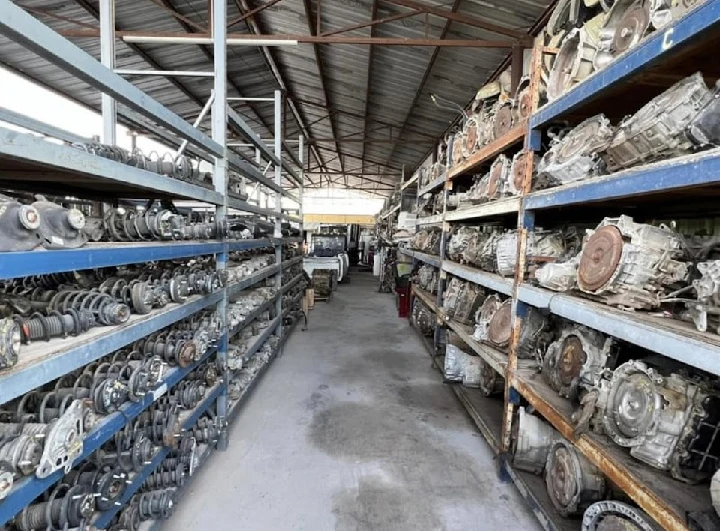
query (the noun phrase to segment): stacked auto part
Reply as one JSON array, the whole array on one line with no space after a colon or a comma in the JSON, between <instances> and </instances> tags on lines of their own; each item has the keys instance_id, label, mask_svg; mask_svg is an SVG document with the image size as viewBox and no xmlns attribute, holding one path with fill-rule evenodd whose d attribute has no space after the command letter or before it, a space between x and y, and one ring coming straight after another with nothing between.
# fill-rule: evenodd
<instances>
[{"instance_id":1,"label":"stacked auto part","mask_svg":"<svg viewBox=\"0 0 720 531\"><path fill-rule=\"evenodd\" d=\"M434 335L436 318L435 314L419 299L415 298L413 301L413 305L411 315L412 324L421 332L421 334L427 337L431 337Z\"/></svg>"},{"instance_id":2,"label":"stacked auto part","mask_svg":"<svg viewBox=\"0 0 720 531\"><path fill-rule=\"evenodd\" d=\"M413 279L416 285L422 289L431 293L436 293L437 291L439 279L439 270L433 266L424 263L418 270Z\"/></svg>"},{"instance_id":3,"label":"stacked auto part","mask_svg":"<svg viewBox=\"0 0 720 531\"><path fill-rule=\"evenodd\" d=\"M440 253L441 231L435 228L430 229L425 229L418 232L414 237L410 243L410 248L433 255L439 255Z\"/></svg>"}]
</instances>

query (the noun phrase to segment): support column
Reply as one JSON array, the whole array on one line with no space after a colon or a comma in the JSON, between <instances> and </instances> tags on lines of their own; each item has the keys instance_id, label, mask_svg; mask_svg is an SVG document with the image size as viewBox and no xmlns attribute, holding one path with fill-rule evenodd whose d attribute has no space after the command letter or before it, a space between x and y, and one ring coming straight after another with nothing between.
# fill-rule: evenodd
<instances>
[{"instance_id":1,"label":"support column","mask_svg":"<svg viewBox=\"0 0 720 531\"><path fill-rule=\"evenodd\" d=\"M115 11L114 0L100 0L99 4L101 59L102 65L113 71L115 66ZM101 109L103 122L102 143L110 145L116 145L117 108L115 100L109 94L101 93Z\"/></svg>"},{"instance_id":2,"label":"support column","mask_svg":"<svg viewBox=\"0 0 720 531\"><path fill-rule=\"evenodd\" d=\"M283 129L282 125L283 113L283 99L281 90L276 90L274 94L274 154L279 162L282 158L282 139ZM282 217L281 219L282 207L281 203L282 197L280 192L274 192L276 215L274 229L274 237L278 239L282 239ZM278 186L282 185L282 170L281 165L276 164L274 169L275 171L275 182ZM282 264L282 243L276 243L275 247L276 259L276 263ZM282 290L282 266L280 271L276 276L276 286L278 290ZM278 297L276 304L276 314L282 317L282 297ZM276 333L282 338L283 328L281 321Z\"/></svg>"},{"instance_id":3,"label":"support column","mask_svg":"<svg viewBox=\"0 0 720 531\"><path fill-rule=\"evenodd\" d=\"M226 68L227 64L226 45L226 0L212 0L213 32L214 74L214 98L212 102L211 119L211 130L213 140L221 145L223 152L221 156L216 156L214 161L213 178L214 189L223 195L223 204L216 207L216 222L220 226L224 225L228 215L227 198L227 111ZM218 303L217 309L222 325L222 329L226 331L219 342L217 354L223 368L223 377L224 387L217 404L218 414L221 421L226 421L228 412L228 389L230 376L227 367L228 338L227 333L227 290L225 290L223 299ZM216 256L216 266L218 270L225 270L227 266L227 246L224 251ZM227 448L227 432L224 431L218 443L218 449L223 450Z\"/></svg>"}]
</instances>

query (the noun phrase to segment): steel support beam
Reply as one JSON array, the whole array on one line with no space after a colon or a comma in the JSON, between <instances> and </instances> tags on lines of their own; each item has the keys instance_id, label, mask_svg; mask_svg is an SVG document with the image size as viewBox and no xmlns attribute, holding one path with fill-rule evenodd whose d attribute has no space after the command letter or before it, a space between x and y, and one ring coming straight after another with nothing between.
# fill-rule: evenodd
<instances>
[{"instance_id":1,"label":"steel support beam","mask_svg":"<svg viewBox=\"0 0 720 531\"><path fill-rule=\"evenodd\" d=\"M378 25L411 17L423 13L420 11L416 10L409 12L401 13L380 19L376 19L376 6L377 4L374 0L373 5L373 14L369 22L349 26L335 30L321 33L320 36L325 37L342 33L344 33L367 27L372 27Z\"/></svg>"},{"instance_id":2,"label":"steel support beam","mask_svg":"<svg viewBox=\"0 0 720 531\"><path fill-rule=\"evenodd\" d=\"M241 15L232 20L227 23L227 29L249 18L279 2L280 0L271 0L254 8L246 11Z\"/></svg>"},{"instance_id":3,"label":"steel support beam","mask_svg":"<svg viewBox=\"0 0 720 531\"><path fill-rule=\"evenodd\" d=\"M113 72L115 65L115 0L100 0L99 4L100 26L101 35L100 39L101 51L101 64ZM101 92L101 111L103 124L102 143L109 145L116 145L117 125L117 107L114 98L106 92Z\"/></svg>"},{"instance_id":4,"label":"steel support beam","mask_svg":"<svg viewBox=\"0 0 720 531\"><path fill-rule=\"evenodd\" d=\"M367 77L365 93L365 105L363 115L363 133L366 137L369 120L368 120L370 105L372 74L372 70L374 51L373 45L368 48L368 56ZM377 15L378 4L378 0L373 0L371 11L371 19L375 19ZM361 167L364 172L364 164L367 144L363 143L360 157ZM374 33L375 27L373 26L370 31L370 38L374 37Z\"/></svg>"}]
</instances>

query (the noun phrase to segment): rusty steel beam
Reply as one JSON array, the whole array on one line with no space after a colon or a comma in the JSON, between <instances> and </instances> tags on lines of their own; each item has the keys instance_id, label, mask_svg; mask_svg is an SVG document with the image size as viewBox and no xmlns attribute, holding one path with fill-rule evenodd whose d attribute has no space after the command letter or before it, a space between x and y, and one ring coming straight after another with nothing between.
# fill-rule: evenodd
<instances>
[{"instance_id":1,"label":"rusty steel beam","mask_svg":"<svg viewBox=\"0 0 720 531\"><path fill-rule=\"evenodd\" d=\"M386 143L393 142L394 144L406 144L411 143L415 144L425 140L409 137L405 137L401 138L345 138L315 138L307 140L307 144L333 143L345 144L352 143L375 144L376 143Z\"/></svg>"},{"instance_id":2,"label":"rusty steel beam","mask_svg":"<svg viewBox=\"0 0 720 531\"><path fill-rule=\"evenodd\" d=\"M372 77L372 69L374 54L374 50L371 45L368 50L367 77L365 92L365 103L363 115L363 131L364 136L367 136L368 120L369 115ZM367 144L363 143L360 157L361 167L364 170L365 163L366 149ZM377 18L378 0L373 0L371 11L371 19ZM370 30L370 37L374 38L375 26L372 26Z\"/></svg>"},{"instance_id":3,"label":"rusty steel beam","mask_svg":"<svg viewBox=\"0 0 720 531\"><path fill-rule=\"evenodd\" d=\"M434 8L412 0L382 0L388 3L414 9L428 13L438 17L487 30L488 31L513 38L521 42L526 42L529 36L523 31L501 26L467 15L460 14L452 11L448 11Z\"/></svg>"},{"instance_id":4,"label":"rusty steel beam","mask_svg":"<svg viewBox=\"0 0 720 531\"><path fill-rule=\"evenodd\" d=\"M437 137L435 136L420 130L412 128L406 126L405 129L420 136L424 136L428 139L435 141ZM395 129L401 129L404 124L396 124L375 118L371 120L378 124ZM354 113L349 111L334 109L333 112L364 120L365 116L362 114ZM324 105L320 103L305 99L296 98L295 101L307 105L318 107L324 107ZM365 102L369 101L366 97Z\"/></svg>"},{"instance_id":5,"label":"rusty steel beam","mask_svg":"<svg viewBox=\"0 0 720 531\"><path fill-rule=\"evenodd\" d=\"M450 39L404 38L328 36L281 34L251 34L229 33L226 39L234 41L248 40L253 41L294 41L301 44L323 44L327 45L336 44L395 46L441 47L492 48L513 48L518 42L509 40L495 41L476 39ZM207 45L211 35L207 33L203 34L180 32L122 31L116 31L116 37L135 43L144 39L151 40L155 38L177 38L202 41L198 45ZM78 38L99 38L99 30L85 29L70 29L57 32L65 37Z\"/></svg>"},{"instance_id":6,"label":"rusty steel beam","mask_svg":"<svg viewBox=\"0 0 720 531\"><path fill-rule=\"evenodd\" d=\"M333 109L327 86L323 63L318 46L314 44L313 49L321 87L325 102L325 107L331 114ZM320 3L318 0L318 9L316 14L317 22L315 26L312 23L312 7L309 0L303 0L303 5L309 33L313 37L321 30L320 26L321 22L320 15ZM339 144L336 140L334 143L341 171L344 171L344 164L343 155ZM330 123L332 136L337 138L337 127L334 119L334 115L329 114L328 118Z\"/></svg>"},{"instance_id":7,"label":"rusty steel beam","mask_svg":"<svg viewBox=\"0 0 720 531\"><path fill-rule=\"evenodd\" d=\"M404 120L403 125L398 136L401 137L407 123L412 115L413 110L417 103L422 93L424 86L430 75L440 50L439 46L433 52L411 104ZM441 33L441 38L444 38L448 31L453 21L451 19L447 19L445 24ZM393 146L386 162L390 162L399 144L396 142ZM454 0L451 10L451 12L456 12L459 8L461 0Z\"/></svg>"},{"instance_id":8,"label":"rusty steel beam","mask_svg":"<svg viewBox=\"0 0 720 531\"><path fill-rule=\"evenodd\" d=\"M50 18L77 25L81 27L100 31L97 25L95 25L83 22L48 11L44 9L36 8L25 6L20 6L24 10L32 14L37 15L41 15L46 16Z\"/></svg>"},{"instance_id":9,"label":"rusty steel beam","mask_svg":"<svg viewBox=\"0 0 720 531\"><path fill-rule=\"evenodd\" d=\"M350 26L328 32L324 32L319 36L325 37L342 33L344 33L364 28L399 20L411 17L422 13L421 11L415 10L411 12L401 13L380 19L376 20L374 14L371 21Z\"/></svg>"},{"instance_id":10,"label":"rusty steel beam","mask_svg":"<svg viewBox=\"0 0 720 531\"><path fill-rule=\"evenodd\" d=\"M233 26L260 12L277 3L282 0L270 0L263 4L243 13L243 14L236 18L231 20L226 24L228 29Z\"/></svg>"}]
</instances>

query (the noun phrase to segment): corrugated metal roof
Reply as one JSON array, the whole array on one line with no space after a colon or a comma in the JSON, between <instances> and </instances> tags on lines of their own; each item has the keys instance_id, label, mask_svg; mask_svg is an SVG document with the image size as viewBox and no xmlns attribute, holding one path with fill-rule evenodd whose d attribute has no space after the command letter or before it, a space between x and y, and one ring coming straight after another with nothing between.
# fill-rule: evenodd
<instances>
[{"instance_id":1,"label":"corrugated metal roof","mask_svg":"<svg viewBox=\"0 0 720 531\"><path fill-rule=\"evenodd\" d=\"M285 125L286 137L292 138L306 131L315 142L310 164L331 172L365 173L368 179L332 175L328 178L351 187L376 188L382 193L398 181L403 165L408 173L418 166L458 113L436 107L429 98L432 93L464 106L507 56L508 49L483 48L378 46L341 44L323 45L302 44L294 47L271 48L235 47L228 48L228 96L267 97L283 85L300 118L288 111ZM116 0L116 29L167 32L196 31L207 26L209 0ZM16 44L0 37L0 63L91 108L99 109L100 93ZM212 70L212 47L193 45L129 45L117 40L117 67L123 69ZM428 7L450 10L501 26L526 32L543 13L552 0L445 0L431 3L423 0ZM483 29L430 15L421 14L341 34L358 37L435 38L463 39L506 39ZM319 0L282 0L229 29L232 33L307 34L314 30ZM212 79L128 76L135 85L184 118L193 120L210 94ZM17 3L56 31L97 27L98 0L22 0ZM377 20L411 11L383 0L320 0L320 33L370 22L374 6ZM260 102L235 102L232 106L246 118L263 138L272 137L273 105ZM231 0L228 4L228 21L262 4L257 0ZM72 38L79 47L99 59L100 51L98 38ZM168 7L191 22L184 22L173 15Z\"/></svg>"}]
</instances>

